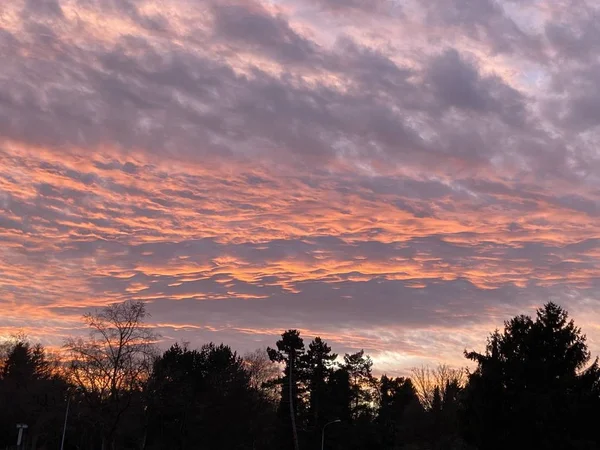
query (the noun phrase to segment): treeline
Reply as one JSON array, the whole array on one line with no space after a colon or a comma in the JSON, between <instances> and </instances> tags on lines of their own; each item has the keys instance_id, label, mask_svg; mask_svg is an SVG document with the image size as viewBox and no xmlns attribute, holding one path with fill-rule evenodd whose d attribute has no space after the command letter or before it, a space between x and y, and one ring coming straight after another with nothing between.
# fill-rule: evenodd
<instances>
[{"instance_id":1,"label":"treeline","mask_svg":"<svg viewBox=\"0 0 600 450\"><path fill-rule=\"evenodd\" d=\"M156 334L145 323L146 315L143 303L116 304L83 318L90 330L89 337L68 340L59 357L21 336L3 344L0 355L0 448L15 448L18 424L28 424L21 449L60 449L64 438L64 450L165 449L265 450L294 449L480 449L600 449L600 434L596 432L600 409L600 367L590 357L585 337L563 309L551 302L537 311L536 317L518 316L506 322L503 330L492 333L483 352L465 352L465 357L475 362L475 368L469 372L443 367L414 369L409 377L373 376L371 359L363 351L342 356L335 354L326 342L318 337L306 343L297 330L285 331L273 347L240 356L226 345L207 344L196 350L180 343L159 354Z\"/></svg>"}]
</instances>

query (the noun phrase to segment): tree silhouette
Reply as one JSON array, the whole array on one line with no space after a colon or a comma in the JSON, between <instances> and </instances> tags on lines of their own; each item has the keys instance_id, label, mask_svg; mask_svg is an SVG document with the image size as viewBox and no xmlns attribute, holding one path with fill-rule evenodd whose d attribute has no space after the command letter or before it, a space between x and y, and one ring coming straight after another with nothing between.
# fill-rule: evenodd
<instances>
[{"instance_id":1,"label":"tree silhouette","mask_svg":"<svg viewBox=\"0 0 600 450\"><path fill-rule=\"evenodd\" d=\"M355 419L361 416L371 416L373 413L373 407L374 393L376 389L375 381L372 375L372 369L373 363L370 357L365 355L363 350L356 353L345 355L343 367L347 372L349 376L351 392L351 407L352 417Z\"/></svg>"},{"instance_id":2,"label":"tree silhouette","mask_svg":"<svg viewBox=\"0 0 600 450\"><path fill-rule=\"evenodd\" d=\"M68 373L69 381L80 390L92 413L96 415L96 422L101 428L103 450L107 448L114 448L115 442L123 417L134 401L139 395L150 372L151 365L156 353L155 346L157 335L149 328L144 325L147 314L143 302L126 302L108 306L92 314L86 314L83 319L90 329L88 339L68 339L64 346L70 363Z\"/></svg>"},{"instance_id":3,"label":"tree silhouette","mask_svg":"<svg viewBox=\"0 0 600 450\"><path fill-rule=\"evenodd\" d=\"M470 376L465 395L464 425L467 439L480 448L489 449L520 448L556 449L583 448L600 443L592 428L585 427L589 420L585 411L598 407L598 362L585 369L590 357L585 341L585 337L569 318L567 312L552 302L537 311L536 320L522 314L507 322L502 333L497 331L491 335L484 353L470 352L465 356L477 363L477 368Z\"/></svg>"},{"instance_id":4,"label":"tree silhouette","mask_svg":"<svg viewBox=\"0 0 600 450\"><path fill-rule=\"evenodd\" d=\"M268 411L269 403L263 400L251 385L249 373L244 369L244 361L227 346L210 343L195 351L175 344L156 360L147 389L150 424L147 448L184 450L192 448L223 449L252 448L261 442L261 435L265 427L262 419Z\"/></svg>"},{"instance_id":5,"label":"tree silhouette","mask_svg":"<svg viewBox=\"0 0 600 450\"><path fill-rule=\"evenodd\" d=\"M316 337L310 344L304 359L304 363L306 370L306 376L310 393L309 398L309 407L311 426L320 427L330 418L324 415L324 404L326 400L328 383L332 373L337 354L331 353L331 347L319 337Z\"/></svg>"},{"instance_id":6,"label":"tree silhouette","mask_svg":"<svg viewBox=\"0 0 600 450\"><path fill-rule=\"evenodd\" d=\"M600 408L600 367L597 360L592 362L584 335L561 307L549 302L532 318L522 314L506 322L503 329L490 334L485 351L464 353L476 364L465 383L461 378L462 372L444 365L413 370L411 378L382 376L377 380L372 373L373 360L363 351L345 355L340 365L330 346L317 336L306 348L298 330L284 331L274 348L252 352L241 359L228 345L208 343L194 350L176 343L157 357L154 352L155 333L143 323L146 316L142 303L116 304L84 318L91 331L88 339L72 339L67 342L65 357L60 363L41 346L31 344L23 337L0 344L0 449L15 443L17 421L29 424L24 450L59 448L67 398L70 405L65 450L98 450L110 448L122 450L275 450L320 447L322 426L334 420L336 424L327 428L325 447L329 450L485 450L515 449L572 450L600 448L600 437L595 434Z\"/></svg>"},{"instance_id":7,"label":"tree silhouette","mask_svg":"<svg viewBox=\"0 0 600 450\"><path fill-rule=\"evenodd\" d=\"M265 398L274 403L278 402L279 398L279 390L276 383L280 374L280 369L277 363L270 360L267 349L257 349L243 355L244 367L250 378L250 386L261 393Z\"/></svg>"},{"instance_id":8,"label":"tree silhouette","mask_svg":"<svg viewBox=\"0 0 600 450\"><path fill-rule=\"evenodd\" d=\"M420 404L416 391L410 379L404 378L393 378L383 375L379 382L379 405L377 421L380 432L382 448L398 448L415 440L418 435L418 423L423 420L423 409Z\"/></svg>"},{"instance_id":9,"label":"tree silhouette","mask_svg":"<svg viewBox=\"0 0 600 450\"><path fill-rule=\"evenodd\" d=\"M278 410L279 416L285 424L285 416L289 417L289 421L291 428L291 439L294 446L295 450L299 450L299 441L297 425L297 417L300 413L305 411L304 402L301 397L302 391L302 387L299 382L303 377L303 357L305 350L303 340L297 330L288 330L281 335L281 339L276 342L277 349L269 348L267 349L270 359L275 362L285 363L284 374L282 381L281 402Z\"/></svg>"},{"instance_id":10,"label":"tree silhouette","mask_svg":"<svg viewBox=\"0 0 600 450\"><path fill-rule=\"evenodd\" d=\"M328 420L339 419L345 424L350 424L352 417L351 411L352 395L349 373L343 367L339 367L333 370L327 382L326 391L326 400L323 405L323 416Z\"/></svg>"},{"instance_id":11,"label":"tree silhouette","mask_svg":"<svg viewBox=\"0 0 600 450\"><path fill-rule=\"evenodd\" d=\"M32 446L56 445L60 436L58 431L60 422L64 412L67 384L59 375L57 362L49 358L45 349L39 344L31 345L24 336L20 336L6 346L6 355L1 365L0 380L0 447L13 443L16 435L15 423L26 423L29 427L27 431L28 441Z\"/></svg>"},{"instance_id":12,"label":"tree silhouette","mask_svg":"<svg viewBox=\"0 0 600 450\"><path fill-rule=\"evenodd\" d=\"M420 401L424 408L428 410L432 408L434 394L437 389L441 402L446 398L446 388L450 386L462 387L465 383L466 379L466 372L464 368L455 368L445 364L440 364L435 367L425 366L415 367L411 369L410 373L411 379ZM455 395L455 391L449 394Z\"/></svg>"}]
</instances>

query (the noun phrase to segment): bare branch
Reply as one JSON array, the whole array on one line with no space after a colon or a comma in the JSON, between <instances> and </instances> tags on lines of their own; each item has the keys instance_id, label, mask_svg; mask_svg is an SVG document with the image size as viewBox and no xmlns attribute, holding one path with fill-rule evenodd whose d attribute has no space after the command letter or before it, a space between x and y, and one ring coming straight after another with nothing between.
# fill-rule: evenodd
<instances>
[{"instance_id":1,"label":"bare branch","mask_svg":"<svg viewBox=\"0 0 600 450\"><path fill-rule=\"evenodd\" d=\"M454 368L445 364L440 364L434 368L427 366L416 367L411 370L411 380L415 388L417 394L422 405L426 409L431 409L435 390L438 389L443 399L446 393L448 386L455 383L458 387L463 387L466 381L466 370L462 368Z\"/></svg>"},{"instance_id":2,"label":"bare branch","mask_svg":"<svg viewBox=\"0 0 600 450\"><path fill-rule=\"evenodd\" d=\"M130 403L133 393L139 390L148 377L152 361L156 354L155 343L159 336L143 324L148 315L142 302L127 302L111 305L92 314L86 314L83 319L90 329L88 339L68 339L64 346L70 361L68 375L72 382L82 390L91 406L104 414L99 418L107 439L112 439L119 424L120 418Z\"/></svg>"}]
</instances>

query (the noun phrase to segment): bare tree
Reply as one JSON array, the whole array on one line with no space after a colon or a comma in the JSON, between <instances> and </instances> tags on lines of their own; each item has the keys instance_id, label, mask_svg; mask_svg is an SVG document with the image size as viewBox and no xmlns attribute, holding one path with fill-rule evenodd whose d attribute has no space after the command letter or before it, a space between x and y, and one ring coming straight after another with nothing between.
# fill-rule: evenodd
<instances>
[{"instance_id":1,"label":"bare tree","mask_svg":"<svg viewBox=\"0 0 600 450\"><path fill-rule=\"evenodd\" d=\"M70 380L81 392L91 408L98 416L99 424L102 428L103 448L114 447L116 435L123 415L130 406L135 395L141 391L143 384L150 373L152 362L156 354L155 343L158 337L153 330L145 326L144 322L148 315L142 302L126 302L108 306L98 311L84 315L84 320L89 328L89 336L85 339L68 339L64 347L68 355L69 364L68 375Z\"/></svg>"},{"instance_id":2,"label":"bare tree","mask_svg":"<svg viewBox=\"0 0 600 450\"><path fill-rule=\"evenodd\" d=\"M279 397L279 390L275 382L279 377L281 369L278 364L270 360L269 356L266 349L262 348L245 354L243 358L245 371L249 374L251 387L263 393L265 397L274 402L278 401Z\"/></svg>"},{"instance_id":3,"label":"bare tree","mask_svg":"<svg viewBox=\"0 0 600 450\"><path fill-rule=\"evenodd\" d=\"M444 399L449 386L463 387L466 380L466 370L462 368L454 368L445 364L440 364L434 368L427 366L416 367L411 370L411 379L421 403L425 409L431 409L433 402L436 390L437 389L442 400Z\"/></svg>"}]
</instances>

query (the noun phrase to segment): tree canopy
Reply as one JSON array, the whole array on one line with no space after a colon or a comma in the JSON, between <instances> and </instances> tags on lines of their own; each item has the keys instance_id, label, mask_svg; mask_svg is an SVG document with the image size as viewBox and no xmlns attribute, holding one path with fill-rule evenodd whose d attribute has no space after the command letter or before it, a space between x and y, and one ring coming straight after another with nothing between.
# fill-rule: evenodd
<instances>
[{"instance_id":1,"label":"tree canopy","mask_svg":"<svg viewBox=\"0 0 600 450\"><path fill-rule=\"evenodd\" d=\"M593 411L599 411L599 372L597 359L590 364L590 355L586 343L586 337L568 316L566 311L554 303L549 303L537 311L535 319L522 314L506 322L502 332L496 331L489 337L485 352L479 353L474 351L466 353L466 357L477 363L477 368L470 376L464 399L465 430L468 440L480 448L492 449L515 448L535 448L542 449L565 448L588 448L597 444L598 439L590 425L595 419Z\"/></svg>"},{"instance_id":2,"label":"tree canopy","mask_svg":"<svg viewBox=\"0 0 600 450\"><path fill-rule=\"evenodd\" d=\"M406 376L376 375L373 360L362 350L339 355L320 336L306 342L297 329L283 332L273 348L255 350L242 357L225 344L207 343L195 349L178 342L159 353L156 334L146 322L147 316L143 303L115 304L84 317L90 336L67 340L61 360L42 346L20 336L0 345L0 448L15 444L17 423L29 424L23 450L59 448L66 410L69 402L65 449L183 450L200 448L211 450L268 450L324 448L328 450L457 450L535 449L550 450L600 449L600 439L594 431L600 409L600 368L587 347L586 338L564 309L552 303L545 304L533 318L522 314L505 322L503 329L492 332L483 351L468 351L464 355L475 364L471 372L443 365L415 368Z\"/></svg>"}]
</instances>

